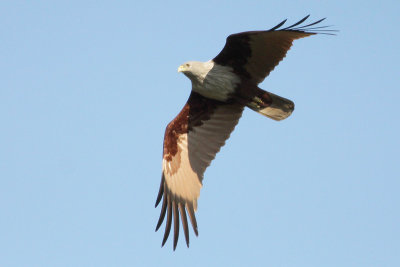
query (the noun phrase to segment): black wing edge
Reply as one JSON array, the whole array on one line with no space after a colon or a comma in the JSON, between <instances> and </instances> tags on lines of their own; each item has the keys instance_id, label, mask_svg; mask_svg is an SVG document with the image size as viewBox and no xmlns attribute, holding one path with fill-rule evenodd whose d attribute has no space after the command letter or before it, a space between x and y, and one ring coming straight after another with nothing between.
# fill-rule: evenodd
<instances>
[{"instance_id":1,"label":"black wing edge","mask_svg":"<svg viewBox=\"0 0 400 267\"><path fill-rule=\"evenodd\" d=\"M283 28L280 28L286 23L287 19L284 20L274 27L268 30L269 31L293 31L309 33L320 34L331 35L335 35L338 30L330 29L328 28L333 26L334 25L329 25L323 26L311 27L313 26L320 23L326 19L326 17L306 25L300 25L304 22L311 16L309 15L308 15L299 21L287 27Z\"/></svg>"},{"instance_id":2,"label":"black wing edge","mask_svg":"<svg viewBox=\"0 0 400 267\"><path fill-rule=\"evenodd\" d=\"M155 207L157 207L163 198L163 200L160 215L155 231L159 229L164 220L166 213L167 217L165 231L162 243L162 248L167 240L171 229L172 217L174 222L174 231L173 250L175 251L177 244L179 236L179 213L181 218L181 219L186 241L187 247L189 247L189 234L187 218L186 211L189 215L189 218L191 222L195 235L198 236L198 231L194 208L192 203L186 202L181 199L172 196L172 194L168 192L168 189L165 183L165 178L163 174L162 177L159 192L156 201Z\"/></svg>"}]
</instances>

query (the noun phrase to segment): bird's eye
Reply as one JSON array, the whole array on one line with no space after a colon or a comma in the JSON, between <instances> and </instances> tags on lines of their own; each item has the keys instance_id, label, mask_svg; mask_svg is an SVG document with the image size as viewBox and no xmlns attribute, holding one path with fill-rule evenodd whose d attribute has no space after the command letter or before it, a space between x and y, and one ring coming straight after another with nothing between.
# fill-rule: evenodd
<instances>
[{"instance_id":1,"label":"bird's eye","mask_svg":"<svg viewBox=\"0 0 400 267\"><path fill-rule=\"evenodd\" d=\"M185 65L186 67L190 67L190 64L186 63Z\"/></svg>"}]
</instances>

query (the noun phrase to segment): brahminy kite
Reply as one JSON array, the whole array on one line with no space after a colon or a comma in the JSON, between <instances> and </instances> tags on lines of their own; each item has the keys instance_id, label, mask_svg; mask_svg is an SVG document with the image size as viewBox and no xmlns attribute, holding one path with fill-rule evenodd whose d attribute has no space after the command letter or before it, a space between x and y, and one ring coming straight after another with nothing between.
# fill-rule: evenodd
<instances>
[{"instance_id":1,"label":"brahminy kite","mask_svg":"<svg viewBox=\"0 0 400 267\"><path fill-rule=\"evenodd\" d=\"M320 33L327 34L333 34L324 26L314 26L325 19L305 25L301 24L310 16L306 16L298 22L285 28L281 28L286 20L269 30L263 31L252 31L239 33L228 36L223 50L213 59L206 62L189 61L178 68L178 72L185 74L192 82L192 91L182 111L167 125L164 138L161 183L155 207L163 199L160 217L156 227L157 232L167 214L164 238L162 242L162 247L168 238L173 220L174 226L174 234L173 249L176 249L179 233L179 217L180 215L187 246L189 245L188 215L195 234L199 235L195 214L204 172L237 125L245 106L276 121L284 120L294 111L294 103L290 100L260 89L257 85L262 82L286 55L294 40Z\"/></svg>"}]
</instances>

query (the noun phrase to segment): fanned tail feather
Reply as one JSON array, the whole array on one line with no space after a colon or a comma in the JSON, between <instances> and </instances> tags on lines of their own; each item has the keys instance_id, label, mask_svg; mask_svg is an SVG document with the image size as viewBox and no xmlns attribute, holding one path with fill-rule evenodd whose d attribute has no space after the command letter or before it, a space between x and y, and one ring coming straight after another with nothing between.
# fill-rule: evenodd
<instances>
[{"instance_id":1,"label":"fanned tail feather","mask_svg":"<svg viewBox=\"0 0 400 267\"><path fill-rule=\"evenodd\" d=\"M258 91L255 97L247 104L247 108L248 107L257 112L274 120L279 121L285 119L291 115L294 109L294 103L290 100L271 93L258 88Z\"/></svg>"}]
</instances>

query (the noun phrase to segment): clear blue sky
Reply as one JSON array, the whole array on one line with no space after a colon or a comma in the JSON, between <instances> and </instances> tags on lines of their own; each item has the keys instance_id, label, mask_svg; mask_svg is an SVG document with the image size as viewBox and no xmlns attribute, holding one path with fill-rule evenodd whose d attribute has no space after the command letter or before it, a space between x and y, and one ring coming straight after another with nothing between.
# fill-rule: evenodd
<instances>
[{"instance_id":1,"label":"clear blue sky","mask_svg":"<svg viewBox=\"0 0 400 267\"><path fill-rule=\"evenodd\" d=\"M398 33L400 6L398 1L202 1L141 1L0 1L0 266L238 266L400 266L400 170L399 83L400 41ZM177 250L172 253L172 241L160 249L163 232L153 232L160 212L154 206L160 180L163 133L167 124L180 111L190 92L190 81L176 70L186 60L209 60L222 49L227 35L241 31L268 29L287 17L293 23L308 14L314 19L328 17L326 23L341 31L337 36L316 36L296 41L285 59L260 86L296 102L295 113L288 119L278 123L247 110L235 131L206 173L198 209L199 237L195 238L191 231L191 247L187 249L181 237Z\"/></svg>"}]
</instances>

